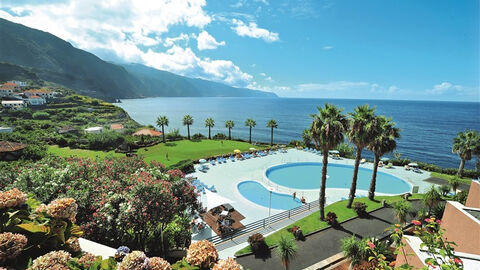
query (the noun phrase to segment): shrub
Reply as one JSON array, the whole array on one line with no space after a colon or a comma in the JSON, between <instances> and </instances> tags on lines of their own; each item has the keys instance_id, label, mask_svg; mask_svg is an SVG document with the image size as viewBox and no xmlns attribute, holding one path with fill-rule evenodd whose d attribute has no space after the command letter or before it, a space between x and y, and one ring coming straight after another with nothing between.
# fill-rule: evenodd
<instances>
[{"instance_id":1,"label":"shrub","mask_svg":"<svg viewBox=\"0 0 480 270\"><path fill-rule=\"evenodd\" d=\"M208 268L213 267L216 262L218 258L218 254L217 251L212 243L206 240L202 240L191 244L187 251L186 261L192 265L197 266L201 268Z\"/></svg>"},{"instance_id":2,"label":"shrub","mask_svg":"<svg viewBox=\"0 0 480 270\"><path fill-rule=\"evenodd\" d=\"M215 140L226 140L228 138L227 135L226 135L223 133L219 133L215 134L212 138Z\"/></svg>"},{"instance_id":3,"label":"shrub","mask_svg":"<svg viewBox=\"0 0 480 270\"><path fill-rule=\"evenodd\" d=\"M468 191L463 191L456 193L452 198L453 200L461 203L461 204L465 205L468 195Z\"/></svg>"},{"instance_id":4,"label":"shrub","mask_svg":"<svg viewBox=\"0 0 480 270\"><path fill-rule=\"evenodd\" d=\"M255 253L261 250L266 245L264 237L261 233L256 233L249 236L248 241L249 244L253 252Z\"/></svg>"},{"instance_id":5,"label":"shrub","mask_svg":"<svg viewBox=\"0 0 480 270\"><path fill-rule=\"evenodd\" d=\"M365 203L359 202L354 202L353 207L354 211L356 212L358 216L362 216L366 214L366 210L367 206Z\"/></svg>"},{"instance_id":6,"label":"shrub","mask_svg":"<svg viewBox=\"0 0 480 270\"><path fill-rule=\"evenodd\" d=\"M182 172L186 174L191 173L195 171L194 166L194 164L192 160L182 160L172 165L168 168L171 170L177 169L182 171Z\"/></svg>"},{"instance_id":7,"label":"shrub","mask_svg":"<svg viewBox=\"0 0 480 270\"><path fill-rule=\"evenodd\" d=\"M450 189L450 185L443 185L439 187L439 191L441 192L442 196L446 196L449 193Z\"/></svg>"},{"instance_id":8,"label":"shrub","mask_svg":"<svg viewBox=\"0 0 480 270\"><path fill-rule=\"evenodd\" d=\"M334 212L328 212L326 216L326 220L327 224L332 225L330 226L334 226L338 225L337 216Z\"/></svg>"},{"instance_id":9,"label":"shrub","mask_svg":"<svg viewBox=\"0 0 480 270\"><path fill-rule=\"evenodd\" d=\"M38 112L33 113L32 118L38 120L42 120L49 119L50 115L49 113L40 111Z\"/></svg>"},{"instance_id":10,"label":"shrub","mask_svg":"<svg viewBox=\"0 0 480 270\"><path fill-rule=\"evenodd\" d=\"M115 148L124 143L125 139L122 135L116 132L110 131L98 134L88 134L86 137L88 141L88 148L94 150L110 150Z\"/></svg>"},{"instance_id":11,"label":"shrub","mask_svg":"<svg viewBox=\"0 0 480 270\"><path fill-rule=\"evenodd\" d=\"M341 248L344 253L344 255L350 259L351 261L351 265L354 266L359 264L363 261L367 259L366 256L367 258L366 250L367 246L365 241L357 239L355 235L351 235L353 236L341 239Z\"/></svg>"},{"instance_id":12,"label":"shrub","mask_svg":"<svg viewBox=\"0 0 480 270\"><path fill-rule=\"evenodd\" d=\"M437 219L442 219L445 208L445 202L440 202L442 203L439 203L435 206L433 207L431 211L431 215L433 216Z\"/></svg>"},{"instance_id":13,"label":"shrub","mask_svg":"<svg viewBox=\"0 0 480 270\"><path fill-rule=\"evenodd\" d=\"M193 134L192 137L193 140L199 140L207 138L202 134L200 133L195 133L197 134Z\"/></svg>"},{"instance_id":14,"label":"shrub","mask_svg":"<svg viewBox=\"0 0 480 270\"><path fill-rule=\"evenodd\" d=\"M336 150L338 150L340 156L350 158L348 157L353 157L354 147L347 143L342 143L337 146Z\"/></svg>"},{"instance_id":15,"label":"shrub","mask_svg":"<svg viewBox=\"0 0 480 270\"><path fill-rule=\"evenodd\" d=\"M183 138L180 133L179 129L174 129L174 130L166 134L165 136L167 140L172 141L181 140Z\"/></svg>"},{"instance_id":16,"label":"shrub","mask_svg":"<svg viewBox=\"0 0 480 270\"><path fill-rule=\"evenodd\" d=\"M23 150L22 155L22 157L20 157L24 160L29 160L36 161L40 160L46 156L47 154L47 150L45 146L43 145L36 145L30 144Z\"/></svg>"}]
</instances>

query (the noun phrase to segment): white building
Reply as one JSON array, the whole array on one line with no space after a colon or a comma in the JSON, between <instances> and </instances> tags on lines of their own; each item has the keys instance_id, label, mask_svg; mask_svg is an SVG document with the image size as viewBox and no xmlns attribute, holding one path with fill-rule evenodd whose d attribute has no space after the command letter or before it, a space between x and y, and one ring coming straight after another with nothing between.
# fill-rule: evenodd
<instances>
[{"instance_id":1,"label":"white building","mask_svg":"<svg viewBox=\"0 0 480 270\"><path fill-rule=\"evenodd\" d=\"M28 97L34 96L38 96L43 98L45 99L54 98L54 92L47 90L42 89L38 89L36 90L30 90L24 91L24 94Z\"/></svg>"},{"instance_id":2,"label":"white building","mask_svg":"<svg viewBox=\"0 0 480 270\"><path fill-rule=\"evenodd\" d=\"M27 82L14 80L10 80L12 81L8 81L7 83L12 83L18 85L20 87L25 87L27 86Z\"/></svg>"},{"instance_id":3,"label":"white building","mask_svg":"<svg viewBox=\"0 0 480 270\"><path fill-rule=\"evenodd\" d=\"M95 134L102 133L103 131L103 127L91 127L89 128L88 128L84 130L86 132L84 133Z\"/></svg>"},{"instance_id":4,"label":"white building","mask_svg":"<svg viewBox=\"0 0 480 270\"><path fill-rule=\"evenodd\" d=\"M13 132L13 128L11 127L0 127L0 133L11 133Z\"/></svg>"},{"instance_id":5,"label":"white building","mask_svg":"<svg viewBox=\"0 0 480 270\"><path fill-rule=\"evenodd\" d=\"M16 110L20 110L26 107L27 105L25 101L23 100L3 100L1 103L3 108L6 108Z\"/></svg>"},{"instance_id":6,"label":"white building","mask_svg":"<svg viewBox=\"0 0 480 270\"><path fill-rule=\"evenodd\" d=\"M0 97L4 97L12 95L14 91L13 92L13 87L11 90L10 88L4 89L0 88Z\"/></svg>"},{"instance_id":7,"label":"white building","mask_svg":"<svg viewBox=\"0 0 480 270\"><path fill-rule=\"evenodd\" d=\"M28 105L29 104L34 106L43 105L46 103L45 99L39 96L31 96L27 98Z\"/></svg>"}]
</instances>

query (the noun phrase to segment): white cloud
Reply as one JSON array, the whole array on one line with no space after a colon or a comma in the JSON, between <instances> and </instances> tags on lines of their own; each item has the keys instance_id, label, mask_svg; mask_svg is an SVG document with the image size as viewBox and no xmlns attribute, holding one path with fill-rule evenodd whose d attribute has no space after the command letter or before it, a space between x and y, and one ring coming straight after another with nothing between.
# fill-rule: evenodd
<instances>
[{"instance_id":1,"label":"white cloud","mask_svg":"<svg viewBox=\"0 0 480 270\"><path fill-rule=\"evenodd\" d=\"M267 76L269 77L265 78L265 80L270 82L274 82L274 81L271 76Z\"/></svg>"},{"instance_id":2,"label":"white cloud","mask_svg":"<svg viewBox=\"0 0 480 270\"><path fill-rule=\"evenodd\" d=\"M258 74L262 75L261 76L265 77L266 75L266 73L262 73L264 72Z\"/></svg>"},{"instance_id":3,"label":"white cloud","mask_svg":"<svg viewBox=\"0 0 480 270\"><path fill-rule=\"evenodd\" d=\"M217 42L215 38L212 36L206 31L203 31L198 35L197 40L197 46L199 50L204 50L215 49L219 46L223 46L226 44L225 41Z\"/></svg>"},{"instance_id":4,"label":"white cloud","mask_svg":"<svg viewBox=\"0 0 480 270\"><path fill-rule=\"evenodd\" d=\"M442 94L448 91L452 90L461 91L464 89L463 87L459 85L455 85L449 82L442 82L442 83L435 85L434 86L432 89L427 90L428 93L435 94Z\"/></svg>"},{"instance_id":5,"label":"white cloud","mask_svg":"<svg viewBox=\"0 0 480 270\"><path fill-rule=\"evenodd\" d=\"M178 45L178 43L184 42L186 46L186 43L187 45L190 38L189 35L183 33L176 37L173 37L165 38L165 40L162 44L166 47L171 47L174 45Z\"/></svg>"},{"instance_id":6,"label":"white cloud","mask_svg":"<svg viewBox=\"0 0 480 270\"><path fill-rule=\"evenodd\" d=\"M297 90L301 92L308 91L335 91L351 89L358 88L362 88L371 86L371 84L366 82L361 82L339 81L334 81L336 82L322 83L324 84L317 83L313 83L299 84L296 88Z\"/></svg>"},{"instance_id":7,"label":"white cloud","mask_svg":"<svg viewBox=\"0 0 480 270\"><path fill-rule=\"evenodd\" d=\"M324 45L323 50L330 50L334 48L333 46L325 46Z\"/></svg>"},{"instance_id":8,"label":"white cloud","mask_svg":"<svg viewBox=\"0 0 480 270\"><path fill-rule=\"evenodd\" d=\"M259 2L264 4L265 5L269 5L269 2L266 0L254 0L255 2Z\"/></svg>"},{"instance_id":9,"label":"white cloud","mask_svg":"<svg viewBox=\"0 0 480 270\"><path fill-rule=\"evenodd\" d=\"M240 36L245 36L260 39L262 39L267 42L274 42L279 41L279 34L268 30L263 28L258 28L258 26L255 22L251 22L250 21L248 25L243 22L243 21L236 19L232 19L232 23L235 25L231 28Z\"/></svg>"}]
</instances>

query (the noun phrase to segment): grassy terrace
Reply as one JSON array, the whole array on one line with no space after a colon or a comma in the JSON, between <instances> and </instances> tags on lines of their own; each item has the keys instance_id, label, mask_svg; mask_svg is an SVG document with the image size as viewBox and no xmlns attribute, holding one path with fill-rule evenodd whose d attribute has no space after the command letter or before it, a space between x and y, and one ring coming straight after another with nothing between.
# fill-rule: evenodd
<instances>
[{"instance_id":1,"label":"grassy terrace","mask_svg":"<svg viewBox=\"0 0 480 270\"><path fill-rule=\"evenodd\" d=\"M265 240L268 246L275 246L283 235L284 237L290 239L294 239L293 234L287 230L295 226L297 226L301 228L304 234L307 234L329 226L326 222L320 221L319 216L319 211L318 211L304 218L299 220L288 226L266 237ZM342 222L353 217L357 216L353 209L346 208L347 200L336 202L325 207L325 213L332 212L336 213L338 222ZM376 201L371 201L367 198L359 198L354 201L362 202L367 205L367 211L371 211L382 207L381 201L384 199L390 204L403 199L400 196L375 196ZM251 251L250 245L234 253L236 256L252 252ZM422 197L422 194L415 194L409 199L418 199Z\"/></svg>"},{"instance_id":2,"label":"grassy terrace","mask_svg":"<svg viewBox=\"0 0 480 270\"><path fill-rule=\"evenodd\" d=\"M431 172L431 177L434 177L447 180L447 181L452 178L456 176L455 175L451 175L434 172ZM471 183L472 179L464 177L462 178L460 178L460 180L462 183L469 184Z\"/></svg>"},{"instance_id":3,"label":"grassy terrace","mask_svg":"<svg viewBox=\"0 0 480 270\"><path fill-rule=\"evenodd\" d=\"M155 161L159 161L168 167L182 160L190 159L193 160L218 155L224 155L233 152L234 149L238 149L242 151L246 151L253 146L257 149L262 149L266 147L255 146L251 144L244 142L224 140L225 141L207 140L195 141L181 140L183 141L168 142L165 144L161 143L151 147L142 148L137 151L137 154L143 156L146 162ZM71 149L67 147L61 148L57 146L49 146L48 152L59 156L66 157L73 156L91 158L104 158L109 155L118 156L124 156L124 154L115 153L114 151L104 152L106 151L98 151L78 149ZM168 161L166 158L168 152Z\"/></svg>"}]
</instances>

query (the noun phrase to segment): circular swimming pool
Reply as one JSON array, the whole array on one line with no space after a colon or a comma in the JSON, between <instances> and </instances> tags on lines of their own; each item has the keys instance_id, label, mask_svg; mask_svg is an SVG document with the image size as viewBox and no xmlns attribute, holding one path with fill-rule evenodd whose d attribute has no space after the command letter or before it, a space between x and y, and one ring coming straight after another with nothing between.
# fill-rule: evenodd
<instances>
[{"instance_id":1,"label":"circular swimming pool","mask_svg":"<svg viewBox=\"0 0 480 270\"><path fill-rule=\"evenodd\" d=\"M266 177L271 181L277 184L294 189L320 189L322 163L306 162L301 163L291 163L274 166L267 169L265 173ZM353 174L353 166L340 164L328 164L327 173L327 188L350 188ZM376 192L394 194L409 192L411 188L409 184L403 180L393 175L382 172L377 172L376 188ZM357 185L357 189L368 190L372 176L372 170L360 167L358 172Z\"/></svg>"}]
</instances>

